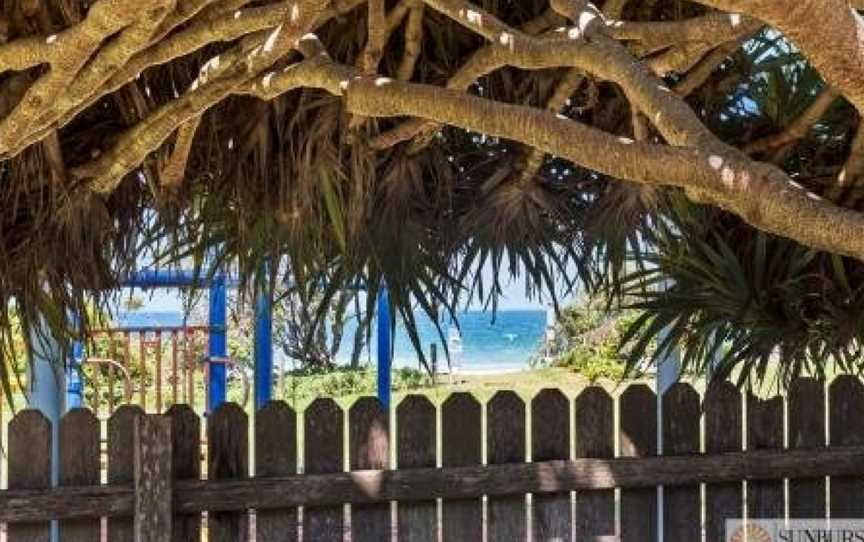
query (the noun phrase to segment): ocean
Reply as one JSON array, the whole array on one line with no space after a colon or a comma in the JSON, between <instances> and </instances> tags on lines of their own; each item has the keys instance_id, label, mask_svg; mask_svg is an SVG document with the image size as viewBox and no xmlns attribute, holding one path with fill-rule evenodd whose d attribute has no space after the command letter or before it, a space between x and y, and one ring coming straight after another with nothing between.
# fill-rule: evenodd
<instances>
[{"instance_id":1,"label":"ocean","mask_svg":"<svg viewBox=\"0 0 864 542\"><path fill-rule=\"evenodd\" d=\"M546 312L542 310L499 310L494 317L490 312L470 311L458 314L462 343L462 352L453 356L458 359L459 370L465 372L487 372L526 369L532 357L536 355L541 346L546 326ZM394 367L418 367L418 357L407 333L399 319L394 340ZM433 343L437 345L439 367L446 368L446 358L441 340L432 321L422 313L415 313L418 329L427 359ZM344 337L337 358L338 363L349 363L356 325L347 324ZM373 330L371 349L364 351L360 361L376 360L375 334ZM456 326L446 321L442 326L445 340Z\"/></svg>"},{"instance_id":2,"label":"ocean","mask_svg":"<svg viewBox=\"0 0 864 542\"><path fill-rule=\"evenodd\" d=\"M461 372L488 372L527 369L531 359L536 356L541 346L546 326L546 312L542 310L499 310L493 319L491 312L473 311L459 313L462 344L462 352L453 354ZM182 313L169 311L135 311L118 315L118 327L181 326L183 322ZM415 316L424 351L428 356L431 350L431 344L436 344L438 367L446 370L447 362L442 342L431 319L418 312ZM418 367L418 358L402 322L398 320L394 342L394 367ZM350 363L356 323L350 319L346 325L340 350L337 354L337 362L343 364ZM371 349L367 348L361 355L361 362L376 362L376 336L373 328ZM446 321L442 326L445 339L455 326Z\"/></svg>"}]
</instances>

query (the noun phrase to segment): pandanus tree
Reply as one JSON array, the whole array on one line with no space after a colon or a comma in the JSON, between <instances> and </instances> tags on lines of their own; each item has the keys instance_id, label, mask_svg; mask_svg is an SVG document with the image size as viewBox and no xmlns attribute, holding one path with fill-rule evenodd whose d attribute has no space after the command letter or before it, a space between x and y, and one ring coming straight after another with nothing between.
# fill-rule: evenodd
<instances>
[{"instance_id":1,"label":"pandanus tree","mask_svg":"<svg viewBox=\"0 0 864 542\"><path fill-rule=\"evenodd\" d=\"M758 363L779 350L791 373L825 362L824 354L854 365L862 329L864 134L857 119L864 110L864 26L861 0L611 0L599 3L571 0L4 0L0 23L0 321L46 319L60 336L71 336L68 314L104 300L120 276L146 261L167 265L190 257L205 271L234 265L249 284L263 284L263 267L279 270L277 279L327 298L360 281L373 297L386 280L393 302L409 325L416 305L431 315L451 311L465 296L479 296L495 307L500 279L484 284L479 267L521 277L529 293L552 295L579 282L638 304L646 313L631 329L637 342L665 326L698 368L700 354L733 343L721 368ZM4 352L14 343L4 324Z\"/></svg>"}]
</instances>

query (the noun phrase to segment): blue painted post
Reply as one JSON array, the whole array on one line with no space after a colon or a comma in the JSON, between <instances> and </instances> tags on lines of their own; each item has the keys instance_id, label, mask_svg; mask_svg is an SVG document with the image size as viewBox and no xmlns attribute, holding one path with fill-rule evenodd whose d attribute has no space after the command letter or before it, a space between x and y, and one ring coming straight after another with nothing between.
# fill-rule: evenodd
<instances>
[{"instance_id":1,"label":"blue painted post","mask_svg":"<svg viewBox=\"0 0 864 542\"><path fill-rule=\"evenodd\" d=\"M272 333L272 310L271 299L265 290L257 294L255 321L254 350L255 364L254 368L255 390L255 403L256 409L260 409L270 401L272 396L273 362Z\"/></svg>"},{"instance_id":2,"label":"blue painted post","mask_svg":"<svg viewBox=\"0 0 864 542\"><path fill-rule=\"evenodd\" d=\"M227 301L225 276L220 275L214 277L210 285L209 296L209 357L214 358L227 358L227 312L226 307ZM225 363L211 363L209 369L207 412L212 412L226 401L226 384L227 376Z\"/></svg>"},{"instance_id":3,"label":"blue painted post","mask_svg":"<svg viewBox=\"0 0 864 542\"><path fill-rule=\"evenodd\" d=\"M377 356L378 360L377 375L377 389L379 401L385 408L389 408L391 396L391 355L392 351L391 344L391 318L388 288L384 287L378 291L377 308Z\"/></svg>"},{"instance_id":4,"label":"blue painted post","mask_svg":"<svg viewBox=\"0 0 864 542\"><path fill-rule=\"evenodd\" d=\"M66 393L65 410L68 411L77 408L83 407L83 386L80 369L82 363L84 358L84 342L79 340L72 342L70 355L66 361ZM79 316L73 313L70 317L71 322L75 329L80 331L81 325Z\"/></svg>"},{"instance_id":5,"label":"blue painted post","mask_svg":"<svg viewBox=\"0 0 864 542\"><path fill-rule=\"evenodd\" d=\"M83 407L83 383L81 377L80 369L84 356L84 347L82 341L75 341L72 345L71 357L67 360L66 373L66 411Z\"/></svg>"}]
</instances>

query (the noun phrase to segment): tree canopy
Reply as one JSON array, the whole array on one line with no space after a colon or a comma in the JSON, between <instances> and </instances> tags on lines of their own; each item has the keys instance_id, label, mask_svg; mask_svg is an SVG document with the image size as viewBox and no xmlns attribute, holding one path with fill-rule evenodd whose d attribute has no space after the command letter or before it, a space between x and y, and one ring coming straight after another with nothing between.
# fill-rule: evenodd
<instances>
[{"instance_id":1,"label":"tree canopy","mask_svg":"<svg viewBox=\"0 0 864 542\"><path fill-rule=\"evenodd\" d=\"M368 314L376 292L386 280L394 304L410 325L415 304L430 314L453 311L458 300L477 295L494 307L501 285L483 283L480 266L523 278L528 292L552 296L580 282L617 300L633 298L646 315L632 327L633 340L648 340L665 326L696 367L725 343L722 367L762 367L779 350L791 375L831 358L856 367L864 321L864 128L864 25L861 0L609 0L596 4L578 0L4 0L0 23L0 203L0 325L17 314L27 323L42 314L60 334L73 334L67 315L106 298L121 276L145 262L166 266L191 257L204 273L230 263L251 286L263 287L263 268L285 270L269 278L327 298L358 281L369 289ZM4 324L4 352L13 343Z\"/></svg>"}]
</instances>

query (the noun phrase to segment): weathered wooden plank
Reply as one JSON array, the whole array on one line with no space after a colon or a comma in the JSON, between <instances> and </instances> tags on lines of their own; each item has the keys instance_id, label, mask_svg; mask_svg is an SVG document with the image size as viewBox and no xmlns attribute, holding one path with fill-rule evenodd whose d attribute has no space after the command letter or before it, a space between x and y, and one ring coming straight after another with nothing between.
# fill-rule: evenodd
<instances>
[{"instance_id":1,"label":"weathered wooden plank","mask_svg":"<svg viewBox=\"0 0 864 542\"><path fill-rule=\"evenodd\" d=\"M499 464L524 463L526 459L526 407L524 402L514 391L498 391L487 404L487 464ZM488 502L488 514L487 527L489 540L505 542L525 542L527 534L526 495L518 495L511 497L489 497Z\"/></svg>"},{"instance_id":2,"label":"weathered wooden plank","mask_svg":"<svg viewBox=\"0 0 864 542\"><path fill-rule=\"evenodd\" d=\"M166 413L171 420L173 459L172 463L174 480L199 480L201 476L201 436L200 419L189 405L181 404L173 404ZM186 514L175 514L173 518L172 537L172 542L201 542L201 512L197 511Z\"/></svg>"},{"instance_id":3,"label":"weathered wooden plank","mask_svg":"<svg viewBox=\"0 0 864 542\"><path fill-rule=\"evenodd\" d=\"M436 466L437 433L436 428L436 408L426 396L418 395L408 395L398 406L396 412L396 426L397 436L396 447L398 472L411 472L410 469L432 468ZM438 542L437 515L437 502L428 499L412 502L398 502L397 507L397 527L398 539L402 542Z\"/></svg>"},{"instance_id":4,"label":"weathered wooden plank","mask_svg":"<svg viewBox=\"0 0 864 542\"><path fill-rule=\"evenodd\" d=\"M163 408L162 387L163 382L162 365L162 334L161 330L157 330L155 334L155 378L155 389L156 413L162 413Z\"/></svg>"},{"instance_id":5,"label":"weathered wooden plank","mask_svg":"<svg viewBox=\"0 0 864 542\"><path fill-rule=\"evenodd\" d=\"M669 455L695 454L699 452L700 440L699 420L700 416L700 399L696 391L689 384L675 383L667 390L662 399L663 417L663 454ZM665 539L679 541L699 540L701 536L700 519L700 489L698 484L676 487L671 487L664 482L663 526Z\"/></svg>"},{"instance_id":6,"label":"weathered wooden plank","mask_svg":"<svg viewBox=\"0 0 864 542\"><path fill-rule=\"evenodd\" d=\"M146 351L145 336L144 332L138 332L139 358L139 405L147 412L147 366Z\"/></svg>"},{"instance_id":7,"label":"weathered wooden plank","mask_svg":"<svg viewBox=\"0 0 864 542\"><path fill-rule=\"evenodd\" d=\"M9 456L8 461L8 489L35 490L43 490L51 487L51 450L52 444L51 423L39 410L29 409L18 412L9 424L8 435ZM12 542L48 542L50 538L50 524L45 521L22 523L9 523L7 530L7 541Z\"/></svg>"},{"instance_id":8,"label":"weathered wooden plank","mask_svg":"<svg viewBox=\"0 0 864 542\"><path fill-rule=\"evenodd\" d=\"M182 480L175 483L175 511L179 513L244 510L250 508L265 510L305 505L324 506L345 502L368 503L391 500L408 501L426 501L437 498L467 499L484 495L503 496L528 492L541 494L596 489L650 487L662 484L669 486L688 486L701 481L707 483L747 480L781 479L792 473L807 472L814 476L857 476L864 461L864 446L806 450L740 452L708 456L703 455L638 459L584 459L535 463L386 471L361 471L323 475L302 475L256 480L224 481L206 481ZM32 491L24 490L0 492L0 522L24 522L104 516L108 517L131 516L133 509L133 489L130 483L120 486L73 487ZM378 487L377 491L371 496L368 487Z\"/></svg>"},{"instance_id":9,"label":"weathered wooden plank","mask_svg":"<svg viewBox=\"0 0 864 542\"><path fill-rule=\"evenodd\" d=\"M825 405L824 382L811 378L799 378L792 383L789 392L789 448L813 448L825 446ZM817 519L826 517L825 484L825 477L789 477L789 518L806 518Z\"/></svg>"},{"instance_id":10,"label":"weathered wooden plank","mask_svg":"<svg viewBox=\"0 0 864 542\"><path fill-rule=\"evenodd\" d=\"M304 458L305 472L309 474L335 473L342 472L344 467L344 439L343 435L344 417L342 409L331 399L318 398L304 412ZM304 508L304 540L313 540L317 542L338 542L343 539L344 525L343 509L341 505L309 506Z\"/></svg>"},{"instance_id":11,"label":"weathered wooden plank","mask_svg":"<svg viewBox=\"0 0 864 542\"><path fill-rule=\"evenodd\" d=\"M849 375L837 377L829 388L829 445L834 446L852 446L864 444L864 387L859 378ZM830 516L834 518L864 518L864 471L861 476L853 477L832 477L830 481Z\"/></svg>"},{"instance_id":12,"label":"weathered wooden plank","mask_svg":"<svg viewBox=\"0 0 864 542\"><path fill-rule=\"evenodd\" d=\"M784 407L783 398L778 396L768 399L760 399L750 394L748 398L747 411L747 451L766 450L779 450L783 448ZM782 479L776 480L747 480L747 501L748 517L756 519L784 517L785 512L784 495L784 483Z\"/></svg>"},{"instance_id":13,"label":"weathered wooden plank","mask_svg":"<svg viewBox=\"0 0 864 542\"><path fill-rule=\"evenodd\" d=\"M630 385L620 397L620 456L633 458L657 456L657 399L655 393L646 385ZM657 491L655 487L637 489L625 489L621 491L620 535L622 542L653 542L657 540Z\"/></svg>"},{"instance_id":14,"label":"weathered wooden plank","mask_svg":"<svg viewBox=\"0 0 864 542\"><path fill-rule=\"evenodd\" d=\"M704 400L705 422L705 444L707 453L726 452L742 451L743 418L741 393L729 381L714 381L708 387ZM743 504L742 481L722 484L706 484L706 542L725 542L725 523L727 519L743 518Z\"/></svg>"},{"instance_id":15,"label":"weathered wooden plank","mask_svg":"<svg viewBox=\"0 0 864 542\"><path fill-rule=\"evenodd\" d=\"M245 478L249 476L248 459L248 416L236 403L224 403L207 417L208 479L212 480ZM207 517L207 527L210 542L240 542L248 539L248 506L237 512L227 512L209 509Z\"/></svg>"},{"instance_id":16,"label":"weathered wooden plank","mask_svg":"<svg viewBox=\"0 0 864 542\"><path fill-rule=\"evenodd\" d=\"M172 538L172 477L173 473L172 460L172 434L170 417L158 415L145 415L136 419L135 434L135 461L134 465L135 485L135 503L134 530L135 542L170 542Z\"/></svg>"},{"instance_id":17,"label":"weathered wooden plank","mask_svg":"<svg viewBox=\"0 0 864 542\"><path fill-rule=\"evenodd\" d=\"M448 467L478 465L482 462L481 405L470 393L452 393L442 405L442 465ZM443 504L442 516L444 542L471 540L482 540L482 500L476 497L467 499L444 499Z\"/></svg>"},{"instance_id":18,"label":"weathered wooden plank","mask_svg":"<svg viewBox=\"0 0 864 542\"><path fill-rule=\"evenodd\" d=\"M543 389L531 401L531 434L532 462L570 459L571 424L570 419L570 400L558 389ZM569 491L556 494L533 495L533 508L532 539L538 542L557 540L570 540L572 536L571 495Z\"/></svg>"},{"instance_id":19,"label":"weathered wooden plank","mask_svg":"<svg viewBox=\"0 0 864 542\"><path fill-rule=\"evenodd\" d=\"M255 461L256 477L270 477L294 474L297 472L296 413L283 401L271 401L255 413ZM298 541L298 517L296 507L278 510L259 510L256 515L256 542Z\"/></svg>"},{"instance_id":20,"label":"weathered wooden plank","mask_svg":"<svg viewBox=\"0 0 864 542\"><path fill-rule=\"evenodd\" d=\"M100 436L99 421L90 410L78 408L70 411L62 418L59 430L60 451L59 462L59 485L64 486L98 486L100 482ZM99 516L88 519L66 520L60 523L61 538L65 542L91 542L100 538L101 522Z\"/></svg>"},{"instance_id":21,"label":"weathered wooden plank","mask_svg":"<svg viewBox=\"0 0 864 542\"><path fill-rule=\"evenodd\" d=\"M602 458L612 458L614 454L614 406L612 397L601 387L592 386L580 392L574 403L575 421L574 425L575 457ZM615 536L615 497L614 490L589 490L576 493L575 525L576 541L597 542L612 540Z\"/></svg>"},{"instance_id":22,"label":"weathered wooden plank","mask_svg":"<svg viewBox=\"0 0 864 542\"><path fill-rule=\"evenodd\" d=\"M117 409L108 421L108 483L112 485L131 485L134 481L134 461L135 447L134 442L135 422L138 417L143 415L143 411L140 407L132 405L123 405ZM133 518L129 517L111 517L108 521L108 539L112 542L130 542L134 540Z\"/></svg>"},{"instance_id":23,"label":"weathered wooden plank","mask_svg":"<svg viewBox=\"0 0 864 542\"><path fill-rule=\"evenodd\" d=\"M109 364L105 366L107 371L108 404L108 412L109 416L113 415L115 411L115 401L114 397L115 385L115 373L113 365ZM118 360L117 343L113 333L109 332L108 334L109 340L109 358L122 364L122 360Z\"/></svg>"},{"instance_id":24,"label":"weathered wooden plank","mask_svg":"<svg viewBox=\"0 0 864 542\"><path fill-rule=\"evenodd\" d=\"M349 410L349 461L351 470L385 470L390 468L389 424L389 414L375 397L363 397L356 401ZM351 507L351 542L379 542L390 538L392 532L390 502L370 505L357 504Z\"/></svg>"},{"instance_id":25,"label":"weathered wooden plank","mask_svg":"<svg viewBox=\"0 0 864 542\"><path fill-rule=\"evenodd\" d=\"M177 404L179 401L178 389L180 385L180 377L178 373L178 331L172 331L171 336L171 375L172 397L172 404Z\"/></svg>"}]
</instances>

